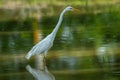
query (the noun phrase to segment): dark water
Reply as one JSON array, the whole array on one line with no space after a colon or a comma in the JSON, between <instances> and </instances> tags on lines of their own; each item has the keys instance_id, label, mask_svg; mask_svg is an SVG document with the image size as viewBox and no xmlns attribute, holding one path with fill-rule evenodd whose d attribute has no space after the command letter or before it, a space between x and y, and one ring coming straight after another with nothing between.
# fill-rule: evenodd
<instances>
[{"instance_id":1,"label":"dark water","mask_svg":"<svg viewBox=\"0 0 120 80\"><path fill-rule=\"evenodd\" d=\"M102 44L97 43L93 45L93 43L90 38L88 44L87 41L83 42L80 39L80 37L75 37L82 33L78 31L76 32L75 33L72 29L74 28L62 26L65 28L62 28L61 32L58 32L58 36L57 34L54 44L54 45L51 50L50 50L46 60L46 72L41 70L36 66L36 62L35 57L31 57L33 58L29 60L26 60L24 56L36 42L42 38L43 38L52 30L46 29L48 30L42 29L37 29L36 27L34 31L13 31L7 32L9 31L4 31L0 32L0 80L36 80L34 79L43 80L54 80L54 78L57 80L120 80L120 58L119 43L115 42L111 42Z\"/></svg>"},{"instance_id":2,"label":"dark water","mask_svg":"<svg viewBox=\"0 0 120 80\"><path fill-rule=\"evenodd\" d=\"M46 67L45 71L40 70L37 61L36 57L34 56L29 60L25 60L25 56L32 46L42 39L51 32L55 25L57 20L54 18L55 20L47 18L43 20L42 19L39 23L35 21L27 22L1 22L0 25L0 80L53 80L120 80L120 40L120 36L119 21L115 21L118 22L115 27L113 22L112 21L110 25L106 18L105 21L107 22L101 23L99 19L96 21L97 20L94 15L90 16L92 17L84 15L80 17L74 17L66 16L63 23L60 28L57 34L56 38L54 42L54 45L48 53L46 60ZM94 21L97 23L90 25L90 23L95 20L92 20L93 16L96 20ZM83 18L83 21L82 19L80 20L79 18ZM102 17L103 17L107 15L103 15ZM115 20L117 20L116 17ZM102 18L100 19L103 20Z\"/></svg>"}]
</instances>

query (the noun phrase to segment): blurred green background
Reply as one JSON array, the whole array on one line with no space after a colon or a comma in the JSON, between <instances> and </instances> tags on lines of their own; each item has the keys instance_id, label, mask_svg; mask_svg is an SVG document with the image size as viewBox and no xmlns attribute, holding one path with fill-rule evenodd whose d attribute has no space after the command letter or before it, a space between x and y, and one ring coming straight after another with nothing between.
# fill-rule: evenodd
<instances>
[{"instance_id":1,"label":"blurred green background","mask_svg":"<svg viewBox=\"0 0 120 80\"><path fill-rule=\"evenodd\" d=\"M36 79L26 70L26 65L30 65L36 69L36 60L34 56L28 62L24 57L34 44L35 44L39 41L48 35L54 28L58 20L59 15L64 8L69 5L80 10L80 12L67 12L64 17L64 19L56 36L54 43L54 45L48 53L46 61L48 69L54 76L57 80L94 80L92 79L99 80L120 80L120 49L120 1L118 0L0 0L0 80L32 80ZM35 71L40 71L39 69ZM44 80L40 78L39 80Z\"/></svg>"}]
</instances>

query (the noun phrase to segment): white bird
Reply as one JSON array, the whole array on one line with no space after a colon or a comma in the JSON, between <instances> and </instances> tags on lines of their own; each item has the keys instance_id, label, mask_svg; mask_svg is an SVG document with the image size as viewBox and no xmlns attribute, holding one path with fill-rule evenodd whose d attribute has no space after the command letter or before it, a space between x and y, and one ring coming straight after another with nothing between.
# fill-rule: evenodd
<instances>
[{"instance_id":1,"label":"white bird","mask_svg":"<svg viewBox=\"0 0 120 80\"><path fill-rule=\"evenodd\" d=\"M26 59L30 59L31 56L36 55L43 53L44 57L46 57L48 50L53 46L53 42L55 38L57 32L62 22L64 14L66 13L64 12L71 11L74 9L75 11L75 9L70 6L67 7L61 12L58 22L56 26L53 30L52 33L49 34L49 35L39 42L34 46L33 47L27 54L26 57Z\"/></svg>"}]
</instances>

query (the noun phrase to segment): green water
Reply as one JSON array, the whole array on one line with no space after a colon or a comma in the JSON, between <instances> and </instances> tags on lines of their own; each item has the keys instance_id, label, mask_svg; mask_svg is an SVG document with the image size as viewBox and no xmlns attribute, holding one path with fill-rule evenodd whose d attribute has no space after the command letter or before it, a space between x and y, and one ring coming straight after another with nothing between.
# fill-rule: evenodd
<instances>
[{"instance_id":1,"label":"green water","mask_svg":"<svg viewBox=\"0 0 120 80\"><path fill-rule=\"evenodd\" d=\"M5 20L0 20L0 80L45 80L43 79L50 80L54 80L54 78L57 80L120 80L120 26L120 16L119 11L113 10L114 11L100 13L96 14L92 13L80 13L82 14L69 13L64 16L64 19L62 24L56 36L53 47L48 51L48 54L46 58L46 68L48 69L49 73L40 70L38 65L40 65L35 61L40 60L34 56L29 60L25 60L25 56L30 49L34 45L39 41L41 40L50 33L56 24L58 19L58 13L54 16L41 17L39 21L36 21L36 19L29 18L26 20ZM4 19L4 16L2 16L3 18Z\"/></svg>"},{"instance_id":2,"label":"green water","mask_svg":"<svg viewBox=\"0 0 120 80\"><path fill-rule=\"evenodd\" d=\"M55 40L54 45L50 51L48 53L46 61L46 64L49 71L55 78L57 80L77 80L75 79L84 80L94 80L92 79L99 80L119 80L120 78L120 57L119 52L120 54L119 47L119 43L115 42L108 42L104 44L97 44L97 46L94 44L98 42L95 42L93 45L93 41L91 41L87 43L86 41L84 42L81 41L80 37L75 37L82 32L79 32L79 30L74 33L73 31L74 27L70 27L62 26L62 28L58 33ZM39 73L40 70L36 68L36 62L35 57L32 57L29 61L25 59L25 55L31 48L34 44L35 43L34 34L33 36L34 31L2 31L4 32L0 32L0 80L35 80L36 78L35 76L31 76L34 74L29 73L29 72L26 68L27 65L30 65L32 69L36 69ZM37 35L38 35L38 40L45 37L51 30L47 29L46 30L43 28L39 27ZM40 78L39 78L39 80L44 80ZM36 73L39 75L42 75L40 74ZM71 32L68 31L70 31L71 29Z\"/></svg>"}]
</instances>

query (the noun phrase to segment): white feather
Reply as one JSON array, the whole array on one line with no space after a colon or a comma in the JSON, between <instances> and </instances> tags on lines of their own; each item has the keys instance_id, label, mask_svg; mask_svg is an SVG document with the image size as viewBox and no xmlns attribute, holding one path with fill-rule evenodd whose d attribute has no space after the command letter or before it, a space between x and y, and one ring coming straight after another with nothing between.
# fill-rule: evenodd
<instances>
[{"instance_id":1,"label":"white feather","mask_svg":"<svg viewBox=\"0 0 120 80\"><path fill-rule=\"evenodd\" d=\"M46 56L48 50L52 47L54 39L59 28L63 19L63 16L65 12L73 10L72 9L72 7L68 6L68 7L64 9L60 15L60 17L58 22L56 26L52 32L51 34L50 34L45 38L38 43L27 53L26 58L28 59L32 56L36 54L39 54L44 53L44 56Z\"/></svg>"}]
</instances>

